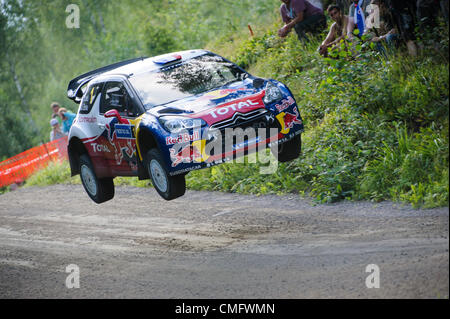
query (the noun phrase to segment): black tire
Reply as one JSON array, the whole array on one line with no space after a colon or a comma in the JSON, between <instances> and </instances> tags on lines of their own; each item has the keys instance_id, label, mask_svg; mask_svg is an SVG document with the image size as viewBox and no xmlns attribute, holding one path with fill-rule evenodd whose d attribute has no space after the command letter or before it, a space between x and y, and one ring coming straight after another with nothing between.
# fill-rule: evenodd
<instances>
[{"instance_id":1,"label":"black tire","mask_svg":"<svg viewBox=\"0 0 450 319\"><path fill-rule=\"evenodd\" d=\"M84 188L87 193L92 200L98 204L105 202L113 198L115 192L113 178L97 178L91 160L87 154L80 155L79 166L80 177Z\"/></svg>"},{"instance_id":2,"label":"black tire","mask_svg":"<svg viewBox=\"0 0 450 319\"><path fill-rule=\"evenodd\" d=\"M301 134L297 135L292 139L284 143L280 144L277 145L271 148L271 150L273 154L277 158L279 162L287 162L295 159L298 158L301 152ZM273 149L276 147L278 149ZM278 152L275 151L278 150Z\"/></svg>"},{"instance_id":3,"label":"black tire","mask_svg":"<svg viewBox=\"0 0 450 319\"><path fill-rule=\"evenodd\" d=\"M145 166L152 181L154 187L161 197L162 197L166 200L172 200L179 197L184 195L186 189L185 174L178 175L174 176L170 176L167 170L165 163L159 150L155 148L148 151L145 161Z\"/></svg>"}]
</instances>

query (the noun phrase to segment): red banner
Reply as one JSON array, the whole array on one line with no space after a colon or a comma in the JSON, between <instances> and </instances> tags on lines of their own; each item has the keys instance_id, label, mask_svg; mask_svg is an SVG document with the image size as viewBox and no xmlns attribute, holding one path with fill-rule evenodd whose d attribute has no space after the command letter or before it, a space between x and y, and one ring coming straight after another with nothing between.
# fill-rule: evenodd
<instances>
[{"instance_id":1,"label":"red banner","mask_svg":"<svg viewBox=\"0 0 450 319\"><path fill-rule=\"evenodd\" d=\"M52 161L60 161L68 158L67 149L67 137L64 137L57 140L34 147L24 152L14 156L0 163L0 188L15 183L19 183L24 181L35 172L47 166Z\"/></svg>"}]
</instances>

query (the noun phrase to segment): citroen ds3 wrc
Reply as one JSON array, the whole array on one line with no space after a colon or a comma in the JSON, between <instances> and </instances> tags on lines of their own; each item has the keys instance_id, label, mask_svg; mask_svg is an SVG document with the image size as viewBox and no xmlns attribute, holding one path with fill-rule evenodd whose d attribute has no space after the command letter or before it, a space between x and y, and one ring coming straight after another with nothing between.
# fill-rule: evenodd
<instances>
[{"instance_id":1,"label":"citroen ds3 wrc","mask_svg":"<svg viewBox=\"0 0 450 319\"><path fill-rule=\"evenodd\" d=\"M286 85L274 80L255 77L221 56L205 50L191 50L153 57L128 60L97 69L77 77L69 82L67 94L70 99L79 104L78 112L69 134L68 152L72 176L79 174L84 188L92 200L99 204L114 197L114 178L118 176L138 176L141 180L150 178L157 192L167 201L184 195L186 187L185 175L193 170L210 167L247 154L261 148L270 148L280 163L298 158L301 150L302 119L294 97Z\"/></svg>"}]
</instances>

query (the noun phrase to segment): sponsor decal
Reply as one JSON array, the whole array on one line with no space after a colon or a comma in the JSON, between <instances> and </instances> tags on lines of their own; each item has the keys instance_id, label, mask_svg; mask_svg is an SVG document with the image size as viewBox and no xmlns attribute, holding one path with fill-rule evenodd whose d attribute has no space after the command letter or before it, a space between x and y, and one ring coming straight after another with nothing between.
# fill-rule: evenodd
<instances>
[{"instance_id":1,"label":"sponsor decal","mask_svg":"<svg viewBox=\"0 0 450 319\"><path fill-rule=\"evenodd\" d=\"M199 165L198 165L196 166L195 166L183 169L173 172L170 173L171 177L172 176L188 172L195 170L201 169L203 167Z\"/></svg>"},{"instance_id":2,"label":"sponsor decal","mask_svg":"<svg viewBox=\"0 0 450 319\"><path fill-rule=\"evenodd\" d=\"M110 153L111 151L106 145L102 144L95 143L91 143L91 145L94 153L95 152L105 152Z\"/></svg>"},{"instance_id":3,"label":"sponsor decal","mask_svg":"<svg viewBox=\"0 0 450 319\"><path fill-rule=\"evenodd\" d=\"M130 167L133 171L137 170L137 166L135 152L136 146L133 125L120 123L118 119L114 117L109 124L106 124L106 134L110 143L113 148L114 157L117 165L121 165L124 159L128 163ZM129 123L129 121L125 119L122 119L123 122Z\"/></svg>"},{"instance_id":4,"label":"sponsor decal","mask_svg":"<svg viewBox=\"0 0 450 319\"><path fill-rule=\"evenodd\" d=\"M97 121L96 117L79 117L78 120L79 123L95 123Z\"/></svg>"},{"instance_id":5,"label":"sponsor decal","mask_svg":"<svg viewBox=\"0 0 450 319\"><path fill-rule=\"evenodd\" d=\"M227 97L229 95L237 91L236 89L223 89L221 90L217 90L209 92L205 94L197 100L216 100Z\"/></svg>"},{"instance_id":6,"label":"sponsor decal","mask_svg":"<svg viewBox=\"0 0 450 319\"><path fill-rule=\"evenodd\" d=\"M115 127L116 137L119 139L132 139L134 138L133 134L132 125L120 124L116 124Z\"/></svg>"},{"instance_id":7,"label":"sponsor decal","mask_svg":"<svg viewBox=\"0 0 450 319\"><path fill-rule=\"evenodd\" d=\"M240 103L235 103L223 106L208 112L214 119L216 119L220 116L222 116L227 115L231 110L233 115L235 111L241 110L246 108L250 108L250 107L259 105L259 103L257 102L253 102L252 100L248 99L249 100L238 102Z\"/></svg>"},{"instance_id":8,"label":"sponsor decal","mask_svg":"<svg viewBox=\"0 0 450 319\"><path fill-rule=\"evenodd\" d=\"M182 163L204 162L208 159L208 155L205 153L205 149L206 141L204 140L198 140L189 145L182 147L178 144L173 147L169 150L172 163L172 167L175 167ZM176 150L179 149L179 151Z\"/></svg>"},{"instance_id":9,"label":"sponsor decal","mask_svg":"<svg viewBox=\"0 0 450 319\"><path fill-rule=\"evenodd\" d=\"M196 114L191 117L199 117L205 120L209 125L231 117L235 113L238 111L242 113L245 113L258 108L263 108L264 106L262 99L265 93L264 91L260 92L260 93L240 99L234 100L231 102L223 103L213 108Z\"/></svg>"},{"instance_id":10,"label":"sponsor decal","mask_svg":"<svg viewBox=\"0 0 450 319\"><path fill-rule=\"evenodd\" d=\"M282 129L280 132L284 134L288 134L291 128L292 129L293 128L295 124L297 124L301 125L302 123L297 108L294 108L294 114L287 112L282 112L276 116L281 125Z\"/></svg>"},{"instance_id":11,"label":"sponsor decal","mask_svg":"<svg viewBox=\"0 0 450 319\"><path fill-rule=\"evenodd\" d=\"M276 104L275 106L279 113L283 111L295 103L294 99L290 96L286 99L283 99L280 104Z\"/></svg>"},{"instance_id":12,"label":"sponsor decal","mask_svg":"<svg viewBox=\"0 0 450 319\"><path fill-rule=\"evenodd\" d=\"M194 131L193 134L186 133L182 134L180 134L176 137L171 137L173 136L166 137L166 145L171 145L175 144L180 143L180 144L188 142L192 142L200 139L200 132L198 131Z\"/></svg>"},{"instance_id":13,"label":"sponsor decal","mask_svg":"<svg viewBox=\"0 0 450 319\"><path fill-rule=\"evenodd\" d=\"M191 145L187 145L177 152L175 147L171 148L170 151L170 155L172 162L172 167L175 167L182 163L190 163L194 162L195 159L200 158L201 158L202 155L199 150Z\"/></svg>"}]
</instances>

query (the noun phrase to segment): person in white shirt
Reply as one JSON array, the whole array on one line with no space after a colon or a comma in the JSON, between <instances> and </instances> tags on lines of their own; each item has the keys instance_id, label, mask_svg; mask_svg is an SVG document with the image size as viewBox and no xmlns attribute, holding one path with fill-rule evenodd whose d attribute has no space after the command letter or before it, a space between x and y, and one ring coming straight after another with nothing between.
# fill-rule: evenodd
<instances>
[{"instance_id":1,"label":"person in white shirt","mask_svg":"<svg viewBox=\"0 0 450 319\"><path fill-rule=\"evenodd\" d=\"M54 118L50 120L50 125L52 126L52 130L50 133L50 141L53 141L63 137L66 136L61 130L59 124L58 120L55 118Z\"/></svg>"}]
</instances>

